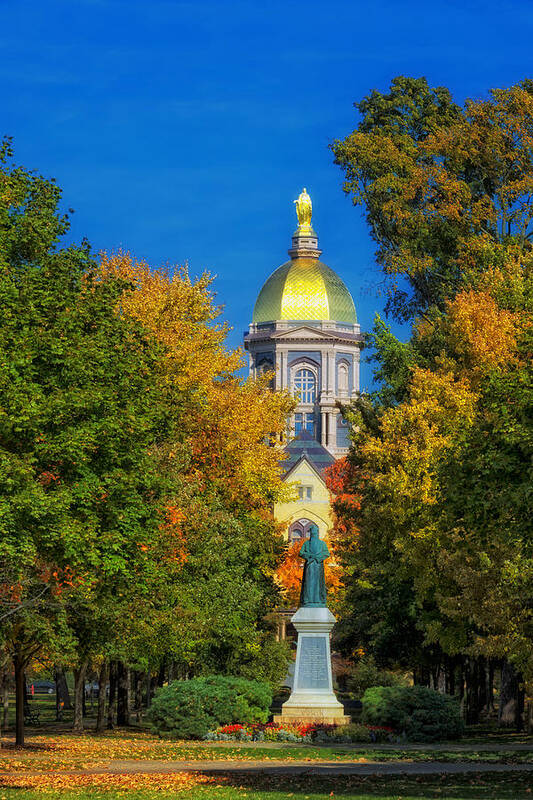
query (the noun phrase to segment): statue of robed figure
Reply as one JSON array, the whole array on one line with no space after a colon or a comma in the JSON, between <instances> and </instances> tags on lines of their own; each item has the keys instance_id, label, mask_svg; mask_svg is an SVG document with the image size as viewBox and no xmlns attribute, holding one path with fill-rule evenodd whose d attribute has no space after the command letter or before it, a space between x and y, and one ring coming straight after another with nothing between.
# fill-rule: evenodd
<instances>
[{"instance_id":1,"label":"statue of robed figure","mask_svg":"<svg viewBox=\"0 0 533 800\"><path fill-rule=\"evenodd\" d=\"M326 594L324 562L330 555L327 545L320 538L317 525L311 525L310 530L310 538L304 542L299 552L300 557L305 560L300 598L300 607L326 607Z\"/></svg>"}]
</instances>

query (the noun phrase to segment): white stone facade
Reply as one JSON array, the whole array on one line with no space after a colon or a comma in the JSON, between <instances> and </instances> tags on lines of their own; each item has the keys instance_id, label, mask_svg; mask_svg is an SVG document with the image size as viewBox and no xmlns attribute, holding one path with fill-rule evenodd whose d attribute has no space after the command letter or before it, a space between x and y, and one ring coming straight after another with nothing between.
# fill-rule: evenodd
<instances>
[{"instance_id":1,"label":"white stone facade","mask_svg":"<svg viewBox=\"0 0 533 800\"><path fill-rule=\"evenodd\" d=\"M274 388L278 390L287 389L300 400L289 422L289 436L295 436L302 430L308 430L336 458L347 452L349 442L347 430L340 416L336 401L347 402L357 397L359 390L359 372L361 337L359 325L326 321L299 322L276 321L272 323L252 323L245 338L245 347L249 354L250 374L254 376L268 370L274 371Z\"/></svg>"}]
</instances>

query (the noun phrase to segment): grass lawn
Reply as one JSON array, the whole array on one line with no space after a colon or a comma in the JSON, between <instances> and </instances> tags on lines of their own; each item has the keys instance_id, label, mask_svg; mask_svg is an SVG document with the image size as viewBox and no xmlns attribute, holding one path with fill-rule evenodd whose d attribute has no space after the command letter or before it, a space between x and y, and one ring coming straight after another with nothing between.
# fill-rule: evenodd
<instances>
[{"instance_id":1,"label":"grass lawn","mask_svg":"<svg viewBox=\"0 0 533 800\"><path fill-rule=\"evenodd\" d=\"M45 724L42 729L27 728L27 746L20 750L13 746L12 732L3 737L0 753L0 800L44 800L48 797L60 800L171 800L283 800L324 800L328 798L402 800L413 798L445 798L449 800L480 800L484 798L522 800L533 797L533 773L502 773L441 776L284 776L268 773L264 775L180 773L176 774L68 775L69 770L104 768L113 760L174 761L227 761L229 769L234 761L263 761L267 770L269 762L282 761L374 762L379 761L482 761L496 763L533 763L533 751L514 749L514 745L533 745L533 738L524 736L485 737L481 732L461 742L462 750L458 751L447 745L410 748L404 744L394 749L364 746L322 746L291 744L257 744L182 742L162 740L142 730L119 730L97 735L90 731L74 736L65 725ZM51 716L52 702L44 698L38 705ZM484 750L484 745L501 746L503 749Z\"/></svg>"},{"instance_id":2,"label":"grass lawn","mask_svg":"<svg viewBox=\"0 0 533 800\"><path fill-rule=\"evenodd\" d=\"M166 800L172 798L179 800L262 800L328 800L333 797L355 800L368 800L375 797L384 800L408 800L416 798L445 798L449 800L481 800L485 798L524 800L531 797L532 775L485 775L480 776L420 777L373 777L361 778L348 776L325 778L310 777L248 776L210 778L192 775L153 776L84 776L83 780L66 776L45 781L43 777L30 779L13 776L9 779L12 783L9 787L0 781L0 800L44 800L49 797L64 800L88 800L92 798L106 800Z\"/></svg>"},{"instance_id":3,"label":"grass lawn","mask_svg":"<svg viewBox=\"0 0 533 800\"><path fill-rule=\"evenodd\" d=\"M533 763L533 751L484 751L478 743L466 751L428 748L411 750L405 745L393 750L367 747L321 746L290 744L250 745L192 742L176 742L160 739L148 733L122 730L99 735L89 732L76 736L69 732L58 734L28 734L25 749L13 748L12 738L4 737L0 751L0 772L63 770L107 766L111 760L178 760L201 761L211 760L312 761L359 761L363 762L384 761L489 761L495 763Z\"/></svg>"}]
</instances>

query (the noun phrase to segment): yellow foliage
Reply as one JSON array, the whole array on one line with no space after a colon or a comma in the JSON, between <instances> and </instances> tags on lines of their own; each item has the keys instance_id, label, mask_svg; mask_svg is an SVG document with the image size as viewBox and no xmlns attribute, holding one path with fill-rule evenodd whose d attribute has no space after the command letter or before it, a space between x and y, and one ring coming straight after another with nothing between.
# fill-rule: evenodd
<instances>
[{"instance_id":1,"label":"yellow foliage","mask_svg":"<svg viewBox=\"0 0 533 800\"><path fill-rule=\"evenodd\" d=\"M447 303L447 309L449 316L449 325L450 343L457 354L464 357L466 366L478 373L504 365L512 359L516 344L517 315L499 306L488 291L475 291L471 289L460 292L455 298Z\"/></svg>"},{"instance_id":2,"label":"yellow foliage","mask_svg":"<svg viewBox=\"0 0 533 800\"><path fill-rule=\"evenodd\" d=\"M186 266L177 267L174 271L165 268L153 269L144 261L134 261L128 252L119 251L113 255L102 254L100 267L102 276L111 275L132 283L133 291L124 293L121 299L120 311L143 323L165 347L168 361L167 380L178 380L181 388L186 390L199 385L205 386L212 379L231 375L243 365L241 351L227 351L223 345L227 334L227 325L213 324L220 314L220 309L215 306L210 288L213 278L206 272L195 281L191 281Z\"/></svg>"},{"instance_id":3,"label":"yellow foliage","mask_svg":"<svg viewBox=\"0 0 533 800\"><path fill-rule=\"evenodd\" d=\"M408 399L400 405L386 410L381 419L381 437L369 436L361 443L361 453L367 466L374 474L374 481L392 497L410 498L416 505L436 503L438 489L435 479L435 469L437 461L452 444L456 430L468 427L474 419L476 396L465 378L458 378L450 371L435 372L414 367Z\"/></svg>"},{"instance_id":4,"label":"yellow foliage","mask_svg":"<svg viewBox=\"0 0 533 800\"><path fill-rule=\"evenodd\" d=\"M293 401L287 393L275 393L268 390L268 376L241 381L234 374L244 364L242 350L229 351L224 346L228 326L215 323L221 311L214 303L211 290L212 278L207 272L195 281L190 280L186 267L153 270L144 262L135 262L129 254L121 251L110 256L102 254L101 276L112 275L130 282L132 290L122 294L119 311L141 322L165 348L166 360L162 378L165 384L177 387L190 398L191 412L183 421L182 431L191 451L189 474L201 486L210 483L221 489L232 503L244 504L252 508L268 507L274 498L286 492L281 479L281 450L270 445L284 430Z\"/></svg>"}]
</instances>

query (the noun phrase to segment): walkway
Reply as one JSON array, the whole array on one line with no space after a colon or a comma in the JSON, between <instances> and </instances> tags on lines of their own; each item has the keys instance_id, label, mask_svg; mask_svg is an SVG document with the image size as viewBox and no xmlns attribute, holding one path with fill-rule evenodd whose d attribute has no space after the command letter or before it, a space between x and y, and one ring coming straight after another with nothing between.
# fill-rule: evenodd
<instances>
[{"instance_id":1,"label":"walkway","mask_svg":"<svg viewBox=\"0 0 533 800\"><path fill-rule=\"evenodd\" d=\"M352 762L270 761L164 761L112 760L106 768L93 768L78 770L32 771L0 773L0 781L6 777L24 777L40 775L44 778L54 775L71 775L168 774L184 772L198 772L208 774L248 774L333 776L346 775L414 775L525 772L533 772L533 764L507 764L484 762L362 762L356 761Z\"/></svg>"}]
</instances>

